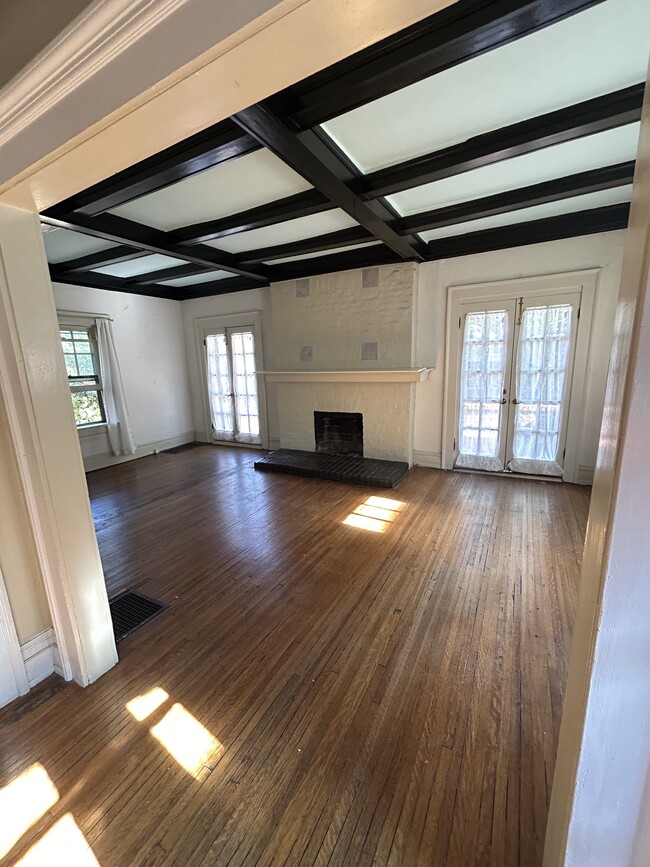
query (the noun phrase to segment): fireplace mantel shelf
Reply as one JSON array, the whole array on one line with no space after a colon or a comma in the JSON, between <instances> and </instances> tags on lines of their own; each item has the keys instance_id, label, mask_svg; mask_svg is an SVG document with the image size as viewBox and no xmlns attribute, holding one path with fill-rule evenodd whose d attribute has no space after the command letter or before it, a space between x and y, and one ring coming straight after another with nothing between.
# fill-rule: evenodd
<instances>
[{"instance_id":1,"label":"fireplace mantel shelf","mask_svg":"<svg viewBox=\"0 0 650 867\"><path fill-rule=\"evenodd\" d=\"M258 371L269 382L363 382L412 383L428 380L433 368L422 368L418 369L400 369L380 370L374 369L352 370L330 370Z\"/></svg>"}]
</instances>

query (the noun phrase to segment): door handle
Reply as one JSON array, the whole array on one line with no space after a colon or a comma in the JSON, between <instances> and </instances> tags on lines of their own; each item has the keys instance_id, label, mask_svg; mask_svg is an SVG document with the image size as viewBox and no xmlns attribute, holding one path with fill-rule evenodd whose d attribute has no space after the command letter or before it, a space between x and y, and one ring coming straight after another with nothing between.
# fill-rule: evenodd
<instances>
[{"instance_id":1,"label":"door handle","mask_svg":"<svg viewBox=\"0 0 650 867\"><path fill-rule=\"evenodd\" d=\"M521 402L516 398L512 400L512 403L515 405L517 405Z\"/></svg>"}]
</instances>

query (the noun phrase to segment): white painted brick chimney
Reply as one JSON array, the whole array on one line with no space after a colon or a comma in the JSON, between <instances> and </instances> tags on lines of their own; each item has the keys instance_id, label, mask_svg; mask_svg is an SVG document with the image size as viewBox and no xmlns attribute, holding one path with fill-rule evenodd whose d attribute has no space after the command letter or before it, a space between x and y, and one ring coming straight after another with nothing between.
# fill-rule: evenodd
<instances>
[{"instance_id":1,"label":"white painted brick chimney","mask_svg":"<svg viewBox=\"0 0 650 867\"><path fill-rule=\"evenodd\" d=\"M411 369L414 358L414 316L418 271L412 262L324 275L272 285L272 369L278 371L387 371ZM299 381L276 383L280 442L282 448L314 450L314 411L362 412L364 421L364 454L368 457L412 462L415 384L408 382L314 382Z\"/></svg>"}]
</instances>

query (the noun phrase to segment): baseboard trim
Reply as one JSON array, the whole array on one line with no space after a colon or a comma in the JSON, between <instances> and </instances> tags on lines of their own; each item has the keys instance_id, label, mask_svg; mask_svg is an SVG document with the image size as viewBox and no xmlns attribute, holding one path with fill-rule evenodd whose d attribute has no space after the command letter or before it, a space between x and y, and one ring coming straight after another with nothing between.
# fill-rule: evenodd
<instances>
[{"instance_id":1,"label":"baseboard trim","mask_svg":"<svg viewBox=\"0 0 650 867\"><path fill-rule=\"evenodd\" d=\"M87 472L133 460L188 443L196 440L193 430L177 436L144 444L138 445L134 454L116 456L111 453L104 453L86 456L83 459L85 471Z\"/></svg>"},{"instance_id":2,"label":"baseboard trim","mask_svg":"<svg viewBox=\"0 0 650 867\"><path fill-rule=\"evenodd\" d=\"M579 464L576 482L578 485L592 486L595 472L595 466Z\"/></svg>"},{"instance_id":3,"label":"baseboard trim","mask_svg":"<svg viewBox=\"0 0 650 867\"><path fill-rule=\"evenodd\" d=\"M413 463L417 466L440 469L441 467L441 453L424 451L414 450L413 455Z\"/></svg>"},{"instance_id":4,"label":"baseboard trim","mask_svg":"<svg viewBox=\"0 0 650 867\"><path fill-rule=\"evenodd\" d=\"M269 438L269 450L276 450L281 448L280 438L271 436Z\"/></svg>"},{"instance_id":5,"label":"baseboard trim","mask_svg":"<svg viewBox=\"0 0 650 867\"><path fill-rule=\"evenodd\" d=\"M53 628L49 628L20 646L30 688L37 684L53 673L64 676L55 635Z\"/></svg>"}]
</instances>

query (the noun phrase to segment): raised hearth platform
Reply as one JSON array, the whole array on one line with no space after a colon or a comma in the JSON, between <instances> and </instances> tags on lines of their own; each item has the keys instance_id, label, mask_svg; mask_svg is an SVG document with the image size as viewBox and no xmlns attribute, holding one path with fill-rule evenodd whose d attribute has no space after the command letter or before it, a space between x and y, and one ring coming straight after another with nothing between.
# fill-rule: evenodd
<instances>
[{"instance_id":1,"label":"raised hearth platform","mask_svg":"<svg viewBox=\"0 0 650 867\"><path fill-rule=\"evenodd\" d=\"M286 449L278 449L255 461L255 469L270 472L280 472L326 480L338 481L352 484L390 488L395 487L408 471L409 467L407 462L377 460L351 455L337 455Z\"/></svg>"}]
</instances>

